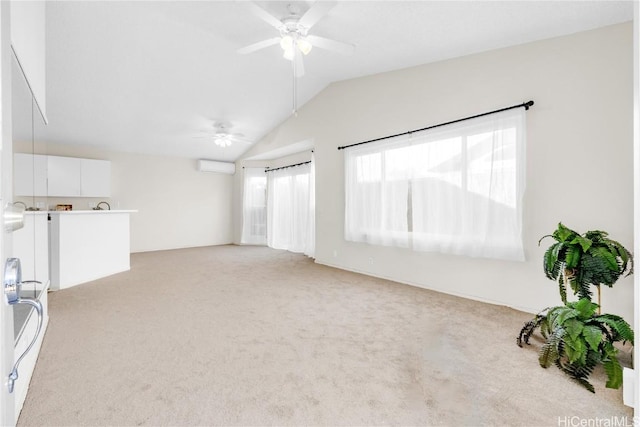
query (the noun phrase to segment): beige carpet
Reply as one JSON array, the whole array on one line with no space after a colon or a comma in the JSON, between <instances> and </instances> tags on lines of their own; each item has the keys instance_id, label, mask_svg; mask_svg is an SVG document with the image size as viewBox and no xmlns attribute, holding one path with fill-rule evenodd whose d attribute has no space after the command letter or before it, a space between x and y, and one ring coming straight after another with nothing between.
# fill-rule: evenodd
<instances>
[{"instance_id":1,"label":"beige carpet","mask_svg":"<svg viewBox=\"0 0 640 427\"><path fill-rule=\"evenodd\" d=\"M538 366L536 345L520 350L514 339L529 314L318 265L303 256L261 247L222 246L136 254L132 256L132 271L50 294L50 323L19 425L468 425L559 425L559 420L625 417L631 424L632 410L622 405L622 391L605 389L601 370L593 377L598 392L592 395L553 367L545 370Z\"/></svg>"}]
</instances>

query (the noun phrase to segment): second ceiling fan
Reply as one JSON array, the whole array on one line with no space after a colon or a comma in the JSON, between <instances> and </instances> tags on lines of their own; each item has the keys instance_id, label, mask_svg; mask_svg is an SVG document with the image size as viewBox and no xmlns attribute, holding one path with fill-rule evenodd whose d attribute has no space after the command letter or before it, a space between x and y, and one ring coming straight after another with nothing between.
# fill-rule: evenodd
<instances>
[{"instance_id":1,"label":"second ceiling fan","mask_svg":"<svg viewBox=\"0 0 640 427\"><path fill-rule=\"evenodd\" d=\"M346 55L351 55L355 49L353 45L322 37L309 34L309 30L333 8L337 5L337 1L316 1L304 14L300 15L298 6L292 3L287 6L288 14L280 19L251 1L241 1L243 5L249 8L251 12L278 30L279 36L260 41L247 46L238 50L239 54L248 54L279 43L284 52L283 56L294 63L294 76L299 77L304 76L304 67L301 55L307 55L314 46L319 48L334 51Z\"/></svg>"}]
</instances>

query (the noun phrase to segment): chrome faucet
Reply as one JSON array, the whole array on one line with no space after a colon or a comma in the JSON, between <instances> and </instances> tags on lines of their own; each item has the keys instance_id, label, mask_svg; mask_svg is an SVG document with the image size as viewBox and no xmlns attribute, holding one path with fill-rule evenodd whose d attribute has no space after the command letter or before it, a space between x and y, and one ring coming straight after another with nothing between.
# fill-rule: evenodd
<instances>
[{"instance_id":1,"label":"chrome faucet","mask_svg":"<svg viewBox=\"0 0 640 427\"><path fill-rule=\"evenodd\" d=\"M100 201L95 208L92 209L97 210L105 210L99 205L106 204L107 206L107 210L111 210L110 204L109 203L105 201Z\"/></svg>"},{"instance_id":2,"label":"chrome faucet","mask_svg":"<svg viewBox=\"0 0 640 427\"><path fill-rule=\"evenodd\" d=\"M27 206L24 202L20 201L15 201L17 202L13 202L12 205L19 205L17 204L24 206L24 210L27 211L39 211L40 209L41 208L27 207Z\"/></svg>"}]
</instances>

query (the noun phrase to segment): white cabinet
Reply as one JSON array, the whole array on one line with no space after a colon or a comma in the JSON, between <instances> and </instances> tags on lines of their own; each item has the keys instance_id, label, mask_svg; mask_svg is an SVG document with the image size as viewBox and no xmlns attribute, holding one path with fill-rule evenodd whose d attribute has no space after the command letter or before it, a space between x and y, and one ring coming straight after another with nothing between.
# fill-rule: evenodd
<instances>
[{"instance_id":1,"label":"white cabinet","mask_svg":"<svg viewBox=\"0 0 640 427\"><path fill-rule=\"evenodd\" d=\"M36 155L17 153L14 157L14 194L17 196L26 196L47 197L47 156L43 155Z\"/></svg>"},{"instance_id":2,"label":"white cabinet","mask_svg":"<svg viewBox=\"0 0 640 427\"><path fill-rule=\"evenodd\" d=\"M110 197L111 161L57 156L36 155L17 153L14 156L14 192L15 196L62 197Z\"/></svg>"},{"instance_id":3,"label":"white cabinet","mask_svg":"<svg viewBox=\"0 0 640 427\"><path fill-rule=\"evenodd\" d=\"M81 195L84 197L110 197L110 187L111 165L109 161L88 159L81 159L81 176L80 180L81 184Z\"/></svg>"},{"instance_id":4,"label":"white cabinet","mask_svg":"<svg viewBox=\"0 0 640 427\"><path fill-rule=\"evenodd\" d=\"M47 170L48 182L48 191L46 195L56 197L81 196L81 183L80 179L81 173L81 159L76 158L52 156L48 156Z\"/></svg>"}]
</instances>

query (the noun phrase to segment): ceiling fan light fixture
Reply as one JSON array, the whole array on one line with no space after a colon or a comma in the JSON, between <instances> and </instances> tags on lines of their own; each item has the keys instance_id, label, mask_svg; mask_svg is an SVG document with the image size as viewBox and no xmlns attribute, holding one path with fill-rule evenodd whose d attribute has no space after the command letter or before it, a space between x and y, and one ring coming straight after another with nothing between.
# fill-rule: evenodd
<instances>
[{"instance_id":1,"label":"ceiling fan light fixture","mask_svg":"<svg viewBox=\"0 0 640 427\"><path fill-rule=\"evenodd\" d=\"M293 46L294 42L293 37L287 34L287 35L282 36L280 43L281 48L285 51L293 49Z\"/></svg>"},{"instance_id":2,"label":"ceiling fan light fixture","mask_svg":"<svg viewBox=\"0 0 640 427\"><path fill-rule=\"evenodd\" d=\"M293 47L291 47L284 50L284 52L283 57L288 60L291 61L293 61L294 57L294 51Z\"/></svg>"},{"instance_id":3,"label":"ceiling fan light fixture","mask_svg":"<svg viewBox=\"0 0 640 427\"><path fill-rule=\"evenodd\" d=\"M230 136L231 135L225 134L218 134L214 136L214 143L219 146L224 148L230 146L232 143Z\"/></svg>"},{"instance_id":4,"label":"ceiling fan light fixture","mask_svg":"<svg viewBox=\"0 0 640 427\"><path fill-rule=\"evenodd\" d=\"M305 38L299 38L296 42L297 47L304 55L308 55L312 49L312 44Z\"/></svg>"}]
</instances>

